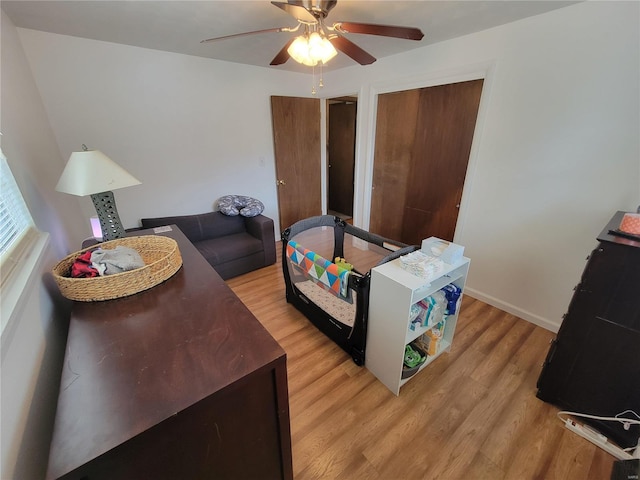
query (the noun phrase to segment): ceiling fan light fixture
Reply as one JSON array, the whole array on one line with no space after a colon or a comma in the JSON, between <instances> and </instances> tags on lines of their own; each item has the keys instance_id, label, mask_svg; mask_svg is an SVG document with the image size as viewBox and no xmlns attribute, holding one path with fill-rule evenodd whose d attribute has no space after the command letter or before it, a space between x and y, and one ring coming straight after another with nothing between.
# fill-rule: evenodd
<instances>
[{"instance_id":1,"label":"ceiling fan light fixture","mask_svg":"<svg viewBox=\"0 0 640 480\"><path fill-rule=\"evenodd\" d=\"M308 40L306 36L299 36L293 41L287 50L291 58L293 58L297 62L309 66L314 66L317 64L317 60L314 60L310 55L309 48L309 44Z\"/></svg>"},{"instance_id":2,"label":"ceiling fan light fixture","mask_svg":"<svg viewBox=\"0 0 640 480\"><path fill-rule=\"evenodd\" d=\"M298 24L294 27L286 27L272 28L228 35L206 39L201 42L210 42L242 36L272 32L296 32L303 28L304 34L295 38L289 38L286 44L282 47L268 65L275 66L285 64L291 57L298 63L308 66L314 67L320 64L320 68L340 52L345 54L361 65L369 65L376 61L376 58L345 37L343 34L355 33L419 41L425 36L419 28L390 25L361 23L357 22L335 22L331 24L326 23L329 12L336 6L338 0L272 0L271 3L296 19Z\"/></svg>"},{"instance_id":3,"label":"ceiling fan light fixture","mask_svg":"<svg viewBox=\"0 0 640 480\"><path fill-rule=\"evenodd\" d=\"M313 32L309 38L309 48L310 56L318 60L318 62L325 64L337 55L337 51L326 37L322 36L318 32Z\"/></svg>"},{"instance_id":4,"label":"ceiling fan light fixture","mask_svg":"<svg viewBox=\"0 0 640 480\"><path fill-rule=\"evenodd\" d=\"M313 32L309 35L298 36L291 44L287 50L288 54L297 62L309 66L315 66L319 63L325 64L331 59L337 55L337 51L326 37L321 36L318 32Z\"/></svg>"}]
</instances>

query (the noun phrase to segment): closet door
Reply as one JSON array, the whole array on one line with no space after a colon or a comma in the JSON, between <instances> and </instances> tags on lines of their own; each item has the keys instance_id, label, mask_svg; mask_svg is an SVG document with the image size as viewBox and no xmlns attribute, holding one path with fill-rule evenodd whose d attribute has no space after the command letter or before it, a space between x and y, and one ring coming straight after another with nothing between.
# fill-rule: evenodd
<instances>
[{"instance_id":1,"label":"closet door","mask_svg":"<svg viewBox=\"0 0 640 480\"><path fill-rule=\"evenodd\" d=\"M378 96L373 177L369 231L388 238L401 241L405 198L412 159L420 92L418 89L384 94Z\"/></svg>"},{"instance_id":2,"label":"closet door","mask_svg":"<svg viewBox=\"0 0 640 480\"><path fill-rule=\"evenodd\" d=\"M482 89L482 79L382 95L378 96L378 109L370 229L374 232L411 244L419 244L421 240L430 236L453 240L473 137Z\"/></svg>"}]
</instances>

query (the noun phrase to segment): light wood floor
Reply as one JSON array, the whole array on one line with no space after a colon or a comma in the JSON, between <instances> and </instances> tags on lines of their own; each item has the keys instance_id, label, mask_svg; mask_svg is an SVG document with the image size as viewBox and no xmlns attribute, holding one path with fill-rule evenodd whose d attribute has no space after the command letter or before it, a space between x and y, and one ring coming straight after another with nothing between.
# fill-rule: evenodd
<instances>
[{"instance_id":1,"label":"light wood floor","mask_svg":"<svg viewBox=\"0 0 640 480\"><path fill-rule=\"evenodd\" d=\"M553 333L465 295L451 352L443 355L404 386L397 398L365 368L356 366L349 356L328 339L291 305L286 303L279 251L278 262L274 265L228 281L229 285L287 352L294 479L364 479L368 480L421 479L515 479L609 480L614 457L564 428L556 416L558 409L537 399L535 385Z\"/></svg>"}]
</instances>

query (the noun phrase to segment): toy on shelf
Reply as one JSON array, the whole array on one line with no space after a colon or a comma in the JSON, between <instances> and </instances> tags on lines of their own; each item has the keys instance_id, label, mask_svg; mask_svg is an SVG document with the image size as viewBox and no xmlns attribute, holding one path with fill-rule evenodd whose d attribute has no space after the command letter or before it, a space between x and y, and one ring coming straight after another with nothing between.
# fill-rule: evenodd
<instances>
[{"instance_id":1,"label":"toy on shelf","mask_svg":"<svg viewBox=\"0 0 640 480\"><path fill-rule=\"evenodd\" d=\"M402 378L408 378L418 372L420 368L427 360L427 354L416 344L410 344L405 346L405 350L402 374Z\"/></svg>"},{"instance_id":2,"label":"toy on shelf","mask_svg":"<svg viewBox=\"0 0 640 480\"><path fill-rule=\"evenodd\" d=\"M345 258L339 257L335 257L334 263L340 267L345 269L351 271L354 269L353 265L347 262Z\"/></svg>"}]
</instances>

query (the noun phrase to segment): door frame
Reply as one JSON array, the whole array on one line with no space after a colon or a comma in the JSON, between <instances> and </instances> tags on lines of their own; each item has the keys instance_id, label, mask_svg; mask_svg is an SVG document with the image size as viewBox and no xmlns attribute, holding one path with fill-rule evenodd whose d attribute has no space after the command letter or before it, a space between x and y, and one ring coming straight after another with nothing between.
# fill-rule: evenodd
<instances>
[{"instance_id":1,"label":"door frame","mask_svg":"<svg viewBox=\"0 0 640 480\"><path fill-rule=\"evenodd\" d=\"M326 215L328 211L328 142L327 116L328 114L327 107L328 101L335 98L350 97L356 97L358 106L356 113L355 147L354 162L354 195L353 202L354 216L357 203L356 196L358 177L358 166L360 146L360 138L367 138L361 136L362 134L360 127L361 119L359 107L362 96L362 89L354 93L352 88L346 93L335 92L330 95L321 98L320 107L321 135L321 184L322 196L321 203L322 213Z\"/></svg>"},{"instance_id":2,"label":"door frame","mask_svg":"<svg viewBox=\"0 0 640 480\"><path fill-rule=\"evenodd\" d=\"M359 97L366 100L358 104L358 119L356 136L357 140L354 194L354 224L368 230L370 217L373 180L373 162L375 150L375 137L378 95L388 93L480 79L484 80L469 159L454 237L454 242L464 229L468 200L471 195L473 180L475 176L478 152L486 119L490 95L495 75L496 61L493 60L413 77L375 83L363 88ZM357 139L365 139L362 143Z\"/></svg>"},{"instance_id":3,"label":"door frame","mask_svg":"<svg viewBox=\"0 0 640 480\"><path fill-rule=\"evenodd\" d=\"M342 96L337 97L333 96L322 99L325 105L325 113L326 117L324 120L326 129L325 143L327 158L326 178L327 182L325 192L327 205L326 214L329 210L329 201L331 197L330 193L331 189L331 183L330 179L332 171L329 164L329 160L328 156L331 143L331 139L329 132L332 120L329 110L334 103L355 103L356 107L353 135L354 139L353 166L353 171L355 175L355 151L357 143L357 111L358 97L357 93L352 95ZM352 193L350 204L351 202L351 219L353 216L354 198L355 192ZM355 176L353 179L353 183L352 190L355 186Z\"/></svg>"}]
</instances>

